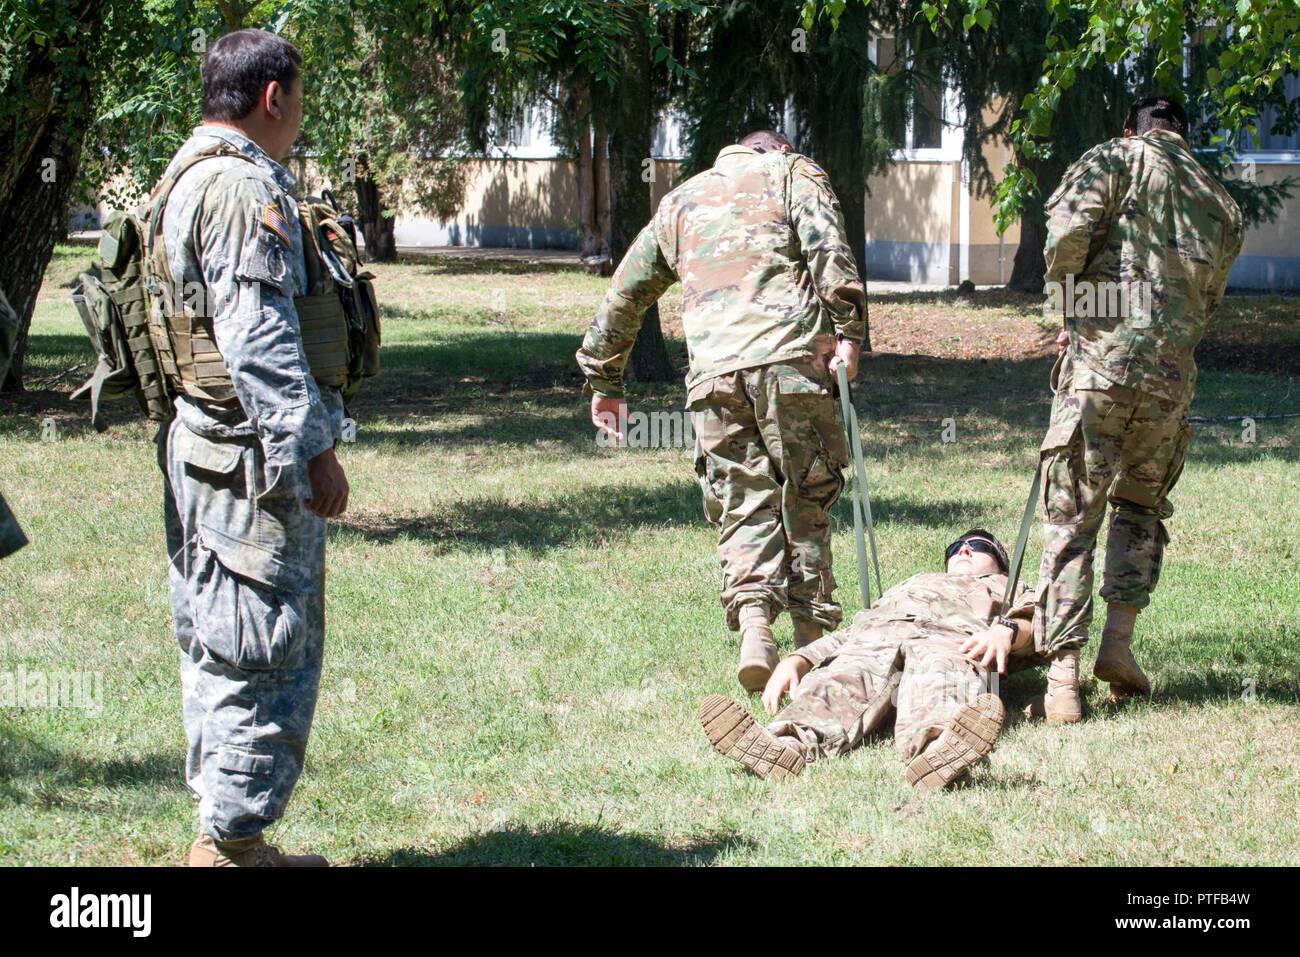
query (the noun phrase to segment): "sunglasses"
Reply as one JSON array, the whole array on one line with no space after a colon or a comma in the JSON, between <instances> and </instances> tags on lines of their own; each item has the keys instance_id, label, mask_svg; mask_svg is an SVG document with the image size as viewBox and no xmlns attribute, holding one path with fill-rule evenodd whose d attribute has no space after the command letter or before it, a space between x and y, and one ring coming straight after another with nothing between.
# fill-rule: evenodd
<instances>
[{"instance_id":1,"label":"sunglasses","mask_svg":"<svg viewBox=\"0 0 1300 957\"><path fill-rule=\"evenodd\" d=\"M998 559L997 549L988 541L977 538L969 538L956 540L948 547L945 553L945 562L949 561L965 544L973 551L988 554Z\"/></svg>"}]
</instances>

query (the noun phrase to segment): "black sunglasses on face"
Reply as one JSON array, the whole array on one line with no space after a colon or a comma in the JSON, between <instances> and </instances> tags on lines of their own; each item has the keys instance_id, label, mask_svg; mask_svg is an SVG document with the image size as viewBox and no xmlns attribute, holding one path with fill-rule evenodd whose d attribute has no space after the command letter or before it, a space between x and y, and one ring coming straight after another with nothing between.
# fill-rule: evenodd
<instances>
[{"instance_id":1,"label":"black sunglasses on face","mask_svg":"<svg viewBox=\"0 0 1300 957\"><path fill-rule=\"evenodd\" d=\"M960 549L964 545L968 545L972 551L986 554L998 557L996 548L988 541L976 538L960 539L952 543L945 552L945 562L949 561Z\"/></svg>"}]
</instances>

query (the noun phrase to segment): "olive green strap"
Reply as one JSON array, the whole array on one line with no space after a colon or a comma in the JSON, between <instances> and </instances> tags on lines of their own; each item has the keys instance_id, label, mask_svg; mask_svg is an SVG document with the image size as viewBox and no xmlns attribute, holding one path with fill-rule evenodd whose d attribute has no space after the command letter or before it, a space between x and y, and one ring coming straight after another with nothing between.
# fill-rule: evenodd
<instances>
[{"instance_id":1,"label":"olive green strap","mask_svg":"<svg viewBox=\"0 0 1300 957\"><path fill-rule=\"evenodd\" d=\"M1007 576L1007 587L1002 606L1002 615L1009 614L1015 590L1018 583L1024 554L1038 499L1041 486L1041 466L1036 469L1027 502L1023 513L1014 555Z\"/></svg>"},{"instance_id":2,"label":"olive green strap","mask_svg":"<svg viewBox=\"0 0 1300 957\"><path fill-rule=\"evenodd\" d=\"M883 584L878 559L858 422L852 400L845 365L840 365L837 370L838 382L845 427L853 460L854 474L853 489L850 497L853 509L859 580L863 609L871 608L870 568L867 563L867 544L869 540L872 563L874 567L878 589L883 595Z\"/></svg>"}]
</instances>

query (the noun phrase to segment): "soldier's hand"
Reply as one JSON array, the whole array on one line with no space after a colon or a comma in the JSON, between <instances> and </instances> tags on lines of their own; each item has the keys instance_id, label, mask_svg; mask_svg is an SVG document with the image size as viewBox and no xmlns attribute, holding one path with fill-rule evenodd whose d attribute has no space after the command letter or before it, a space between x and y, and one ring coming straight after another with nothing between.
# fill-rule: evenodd
<instances>
[{"instance_id":1,"label":"soldier's hand","mask_svg":"<svg viewBox=\"0 0 1300 957\"><path fill-rule=\"evenodd\" d=\"M828 368L832 377L836 377L839 366L843 365L846 369L847 378L851 381L856 378L859 364L860 348L860 343L846 339L838 342L829 363Z\"/></svg>"},{"instance_id":2,"label":"soldier's hand","mask_svg":"<svg viewBox=\"0 0 1300 957\"><path fill-rule=\"evenodd\" d=\"M1067 349L1069 345L1069 332L1063 328L1056 338L1056 344L1058 351L1058 355L1064 353Z\"/></svg>"},{"instance_id":3,"label":"soldier's hand","mask_svg":"<svg viewBox=\"0 0 1300 957\"><path fill-rule=\"evenodd\" d=\"M619 428L620 424L627 421L626 400L594 394L591 400L591 420L598 430L607 437L611 443L621 447L626 442Z\"/></svg>"},{"instance_id":4,"label":"soldier's hand","mask_svg":"<svg viewBox=\"0 0 1300 957\"><path fill-rule=\"evenodd\" d=\"M1006 663L1014 637L1006 627L995 626L970 636L959 645L958 650L970 660L987 669L995 662L999 674L1006 674Z\"/></svg>"},{"instance_id":5,"label":"soldier's hand","mask_svg":"<svg viewBox=\"0 0 1300 957\"><path fill-rule=\"evenodd\" d=\"M778 664L766 685L761 698L764 707L769 714L775 715L780 708L782 696L788 694L793 697L803 676L811 669L811 663L800 655L791 655Z\"/></svg>"},{"instance_id":6,"label":"soldier's hand","mask_svg":"<svg viewBox=\"0 0 1300 957\"><path fill-rule=\"evenodd\" d=\"M325 518L333 518L342 514L346 510L349 493L349 484L342 466L337 459L333 447L309 460L307 469L311 495L304 503L309 510Z\"/></svg>"}]
</instances>

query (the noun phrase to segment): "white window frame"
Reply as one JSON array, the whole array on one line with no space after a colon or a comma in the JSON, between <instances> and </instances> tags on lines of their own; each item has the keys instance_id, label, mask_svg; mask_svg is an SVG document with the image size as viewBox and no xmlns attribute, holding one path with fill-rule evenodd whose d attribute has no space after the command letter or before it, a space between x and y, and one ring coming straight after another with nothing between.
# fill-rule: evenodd
<instances>
[{"instance_id":1,"label":"white window frame","mask_svg":"<svg viewBox=\"0 0 1300 957\"><path fill-rule=\"evenodd\" d=\"M1230 165L1235 166L1244 165L1248 162L1258 165L1291 165L1300 164L1300 149L1274 150L1265 149L1255 150L1245 150L1237 148L1234 159ZM1190 75L1190 53L1191 45L1189 40L1185 40L1183 47L1184 54L1183 73L1184 79ZM1233 24L1229 23L1226 27L1227 34L1231 35L1233 31Z\"/></svg>"},{"instance_id":2,"label":"white window frame","mask_svg":"<svg viewBox=\"0 0 1300 957\"><path fill-rule=\"evenodd\" d=\"M497 145L494 141L487 151L489 157L499 159L556 159L562 154L559 146L552 140L547 106L529 102L522 107L529 136L530 144L526 146Z\"/></svg>"},{"instance_id":3,"label":"white window frame","mask_svg":"<svg viewBox=\"0 0 1300 957\"><path fill-rule=\"evenodd\" d=\"M891 160L899 162L961 162L964 133L962 122L962 109L958 90L945 82L941 99L942 114L939 118L941 130L941 145L937 147L916 148L910 145L914 140L913 115L910 109L906 118L904 139L907 146L892 151ZM879 54L878 45L881 40L894 40L897 55L897 37L882 36L871 38L868 42L868 55L873 65L879 65ZM912 67L910 58L905 61L907 68Z\"/></svg>"}]
</instances>

